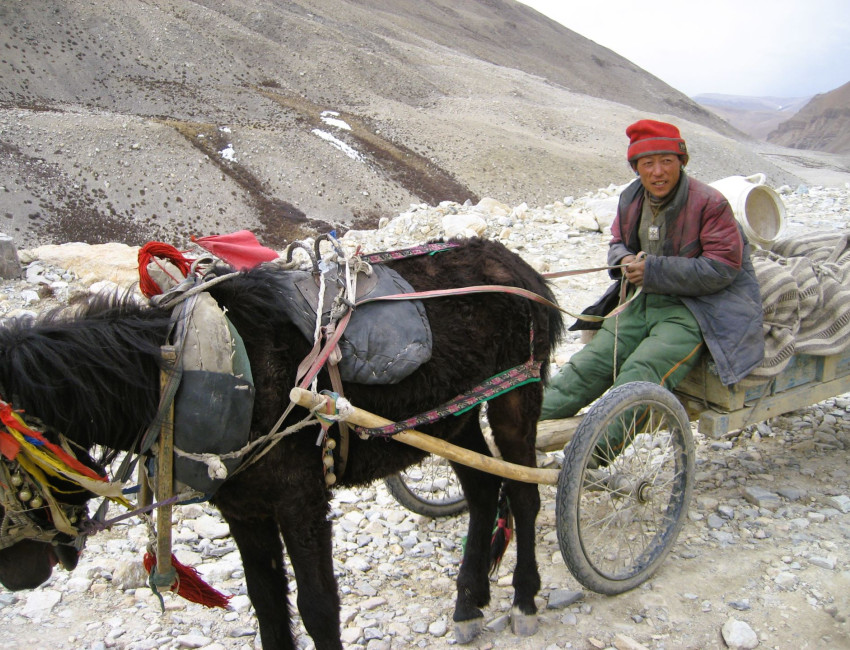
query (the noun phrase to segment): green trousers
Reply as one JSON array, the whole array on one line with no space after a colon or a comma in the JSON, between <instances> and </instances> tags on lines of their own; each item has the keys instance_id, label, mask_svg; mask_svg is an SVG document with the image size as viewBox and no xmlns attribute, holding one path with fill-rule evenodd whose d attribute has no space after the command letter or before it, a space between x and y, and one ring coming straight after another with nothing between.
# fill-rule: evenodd
<instances>
[{"instance_id":1,"label":"green trousers","mask_svg":"<svg viewBox=\"0 0 850 650\"><path fill-rule=\"evenodd\" d=\"M704 346L700 329L690 310L675 296L640 293L618 317L608 319L589 343L569 360L550 381L544 392L541 420L572 417L582 408L600 397L608 388L634 381L651 381L672 390L697 363ZM615 349L616 353L616 378L615 373Z\"/></svg>"}]
</instances>

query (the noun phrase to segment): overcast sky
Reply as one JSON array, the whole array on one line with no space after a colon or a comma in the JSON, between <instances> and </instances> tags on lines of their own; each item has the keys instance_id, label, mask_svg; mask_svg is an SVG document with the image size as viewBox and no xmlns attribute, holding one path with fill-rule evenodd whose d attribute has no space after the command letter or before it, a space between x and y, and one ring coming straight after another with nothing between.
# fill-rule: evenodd
<instances>
[{"instance_id":1,"label":"overcast sky","mask_svg":"<svg viewBox=\"0 0 850 650\"><path fill-rule=\"evenodd\" d=\"M850 0L712 0L705 2L690 0L650 4L628 0L519 0L572 30L614 51L689 96L705 93L721 93L746 96L801 97L830 91L850 81Z\"/></svg>"}]
</instances>

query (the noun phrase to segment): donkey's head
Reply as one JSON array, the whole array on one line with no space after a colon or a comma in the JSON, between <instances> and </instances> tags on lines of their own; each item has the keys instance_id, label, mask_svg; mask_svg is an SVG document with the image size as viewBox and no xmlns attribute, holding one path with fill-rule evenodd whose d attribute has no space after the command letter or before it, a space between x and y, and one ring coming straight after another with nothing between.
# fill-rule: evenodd
<instances>
[{"instance_id":1,"label":"donkey's head","mask_svg":"<svg viewBox=\"0 0 850 650\"><path fill-rule=\"evenodd\" d=\"M13 437L11 428L0 432L0 583L11 590L35 588L51 577L53 567L58 563L69 571L75 568L90 527L87 502L96 495L74 480L69 467L63 471L72 478L65 478L60 471L51 471L53 467L58 467L63 453L70 463L94 476L102 476L101 466L81 449L73 456L31 429L27 429L29 436ZM44 450L52 447L60 451L60 455L50 458ZM0 416L8 426L9 411L0 409ZM39 454L48 460L39 466ZM37 445L30 443L34 436L39 436ZM19 448L14 446L14 441L21 441Z\"/></svg>"},{"instance_id":2,"label":"donkey's head","mask_svg":"<svg viewBox=\"0 0 850 650\"><path fill-rule=\"evenodd\" d=\"M54 566L58 563L71 572L76 566L79 558L79 551L71 544L56 544L28 539L24 539L0 550L0 583L8 589L13 591L36 588L51 577ZM5 517L5 511L0 507L0 513Z\"/></svg>"}]
</instances>

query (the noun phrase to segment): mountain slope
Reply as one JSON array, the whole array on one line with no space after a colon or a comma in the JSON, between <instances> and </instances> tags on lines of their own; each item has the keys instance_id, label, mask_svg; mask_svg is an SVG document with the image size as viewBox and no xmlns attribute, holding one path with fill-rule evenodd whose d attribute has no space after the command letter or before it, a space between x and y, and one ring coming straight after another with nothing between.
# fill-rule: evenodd
<instances>
[{"instance_id":1,"label":"mountain slope","mask_svg":"<svg viewBox=\"0 0 850 650\"><path fill-rule=\"evenodd\" d=\"M766 97L749 97L721 94L703 94L693 97L694 101L724 119L735 128L757 140L765 141L769 133L776 129L778 125L792 117L809 101L810 97L794 98Z\"/></svg>"},{"instance_id":2,"label":"mountain slope","mask_svg":"<svg viewBox=\"0 0 850 650\"><path fill-rule=\"evenodd\" d=\"M694 102L619 56L512 0L299 0L202 0L176 3L165 0L46 0L0 4L0 159L0 209L7 232L26 245L69 240L143 242L154 238L179 244L193 236L249 227L274 247L329 227L371 224L414 203L475 200L488 195L508 203L542 203L631 178L624 160L626 124L645 116L672 120L681 125L691 148L691 172L708 180L736 173L767 172L773 183L794 181L735 140L742 134Z\"/></svg>"},{"instance_id":3,"label":"mountain slope","mask_svg":"<svg viewBox=\"0 0 850 650\"><path fill-rule=\"evenodd\" d=\"M792 118L780 124L768 135L767 140L772 143L790 148L823 151L831 153L850 153L850 81L848 83L830 92L817 95Z\"/></svg>"}]
</instances>

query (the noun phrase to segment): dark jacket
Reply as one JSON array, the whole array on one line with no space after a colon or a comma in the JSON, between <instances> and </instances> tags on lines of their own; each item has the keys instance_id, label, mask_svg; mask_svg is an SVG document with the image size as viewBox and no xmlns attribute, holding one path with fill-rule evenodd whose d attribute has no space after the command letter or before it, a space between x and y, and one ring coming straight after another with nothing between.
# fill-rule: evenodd
<instances>
[{"instance_id":1,"label":"dark jacket","mask_svg":"<svg viewBox=\"0 0 850 650\"><path fill-rule=\"evenodd\" d=\"M728 385L739 381L763 361L764 349L761 296L749 254L750 247L725 197L718 191L704 183L688 177L683 172L675 194L666 212L666 238L663 244L663 255L647 255L644 275L643 292L679 296L698 322L723 384ZM626 255L639 253L638 231L645 193L639 178L622 192L608 250L608 263L615 266ZM615 278L621 275L618 269L611 272Z\"/></svg>"}]
</instances>

